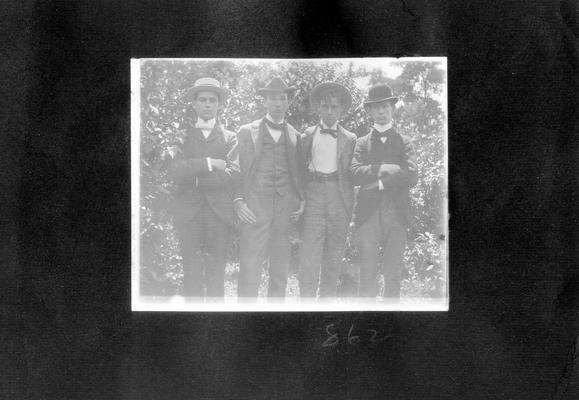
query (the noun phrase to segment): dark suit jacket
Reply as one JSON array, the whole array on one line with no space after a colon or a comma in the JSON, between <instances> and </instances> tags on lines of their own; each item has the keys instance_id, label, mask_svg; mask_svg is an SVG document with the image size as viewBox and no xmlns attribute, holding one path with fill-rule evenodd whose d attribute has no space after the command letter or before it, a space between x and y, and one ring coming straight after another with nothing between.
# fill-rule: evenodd
<instances>
[{"instance_id":1,"label":"dark suit jacket","mask_svg":"<svg viewBox=\"0 0 579 400\"><path fill-rule=\"evenodd\" d=\"M230 154L237 142L235 133L216 125L206 140L201 131L188 122L187 137L184 143L179 147L178 154L169 166L169 174L176 183L177 189L172 206L172 210L175 224L185 223L193 218L199 211L205 201L226 224L232 225L234 221L234 216L232 203L233 195L232 187L238 171L236 164L231 161ZM209 172L206 157L226 160L227 167L224 171L214 170Z\"/></svg>"},{"instance_id":2,"label":"dark suit jacket","mask_svg":"<svg viewBox=\"0 0 579 400\"><path fill-rule=\"evenodd\" d=\"M237 136L237 143L234 149L232 159L240 173L239 178L236 183L234 198L240 198L247 199L254 180L256 168L260 158L263 139L263 118L241 127ZM289 141L287 143L288 164L291 181L294 188L299 197L303 199L301 184L301 180L298 168L298 156L300 144L300 135L298 131L289 124L287 124Z\"/></svg>"},{"instance_id":3,"label":"dark suit jacket","mask_svg":"<svg viewBox=\"0 0 579 400\"><path fill-rule=\"evenodd\" d=\"M409 188L415 185L418 180L418 173L415 153L409 137L401 135L396 132L387 140L385 153L378 151L380 139L371 132L357 140L352 163L350 168L355 185L361 186L355 209L355 222L358 227L366 222L380 204L383 196L389 196L392 200L395 212L400 217L400 221L408 226L410 222L409 202ZM379 191L377 184L379 167L384 163L399 165L400 170L397 174L383 176L381 180L384 187L384 191ZM367 190L367 186L374 186Z\"/></svg>"},{"instance_id":4,"label":"dark suit jacket","mask_svg":"<svg viewBox=\"0 0 579 400\"><path fill-rule=\"evenodd\" d=\"M356 142L356 135L348 131L338 124L337 145L338 169L338 176L341 196L349 216L352 214L354 199L354 188L350 173L350 167ZM310 163L314 134L320 130L320 124L307 128L302 135L302 142L301 147L303 151L300 152L300 168L303 174L303 180L304 184L308 182L308 167Z\"/></svg>"}]
</instances>

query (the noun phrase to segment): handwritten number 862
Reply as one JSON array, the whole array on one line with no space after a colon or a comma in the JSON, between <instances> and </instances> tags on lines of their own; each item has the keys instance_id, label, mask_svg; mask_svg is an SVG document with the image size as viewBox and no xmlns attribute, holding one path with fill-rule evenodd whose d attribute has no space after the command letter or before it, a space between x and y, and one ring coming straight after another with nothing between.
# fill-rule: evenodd
<instances>
[{"instance_id":1,"label":"handwritten number 862","mask_svg":"<svg viewBox=\"0 0 579 400\"><path fill-rule=\"evenodd\" d=\"M335 324L332 323L326 326L326 333L328 334L328 338L323 342L322 347L329 347L336 346L340 341L339 334L336 329L334 332ZM354 335L354 329L355 325L353 323L349 329L346 339L347 343L351 345L356 345L360 343L361 339L360 335ZM380 343L390 338L392 335L379 338L378 335L378 331L373 329L368 329L369 337L367 338L370 343Z\"/></svg>"}]
</instances>

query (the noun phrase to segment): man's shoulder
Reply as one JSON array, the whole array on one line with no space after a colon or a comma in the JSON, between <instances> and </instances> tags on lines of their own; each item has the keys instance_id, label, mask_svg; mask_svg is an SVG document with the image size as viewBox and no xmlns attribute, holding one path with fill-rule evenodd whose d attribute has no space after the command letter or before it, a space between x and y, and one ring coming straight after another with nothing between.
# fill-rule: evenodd
<instances>
[{"instance_id":1,"label":"man's shoulder","mask_svg":"<svg viewBox=\"0 0 579 400\"><path fill-rule=\"evenodd\" d=\"M315 132L318 125L316 125L318 124L307 127L304 131L303 134L304 137L313 135Z\"/></svg>"},{"instance_id":2,"label":"man's shoulder","mask_svg":"<svg viewBox=\"0 0 579 400\"><path fill-rule=\"evenodd\" d=\"M235 132L232 131L227 129L223 126L221 126L221 129L225 138L229 140L230 139L237 136Z\"/></svg>"},{"instance_id":3,"label":"man's shoulder","mask_svg":"<svg viewBox=\"0 0 579 400\"><path fill-rule=\"evenodd\" d=\"M356 142L359 144L367 144L371 136L371 131L367 131L367 132L360 136L356 138Z\"/></svg>"},{"instance_id":4,"label":"man's shoulder","mask_svg":"<svg viewBox=\"0 0 579 400\"><path fill-rule=\"evenodd\" d=\"M286 123L288 129L288 133L293 134L296 136L300 136L300 135L299 131L295 128L289 123Z\"/></svg>"},{"instance_id":5,"label":"man's shoulder","mask_svg":"<svg viewBox=\"0 0 579 400\"><path fill-rule=\"evenodd\" d=\"M250 134L252 130L258 129L260 124L261 120L256 120L249 123L243 125L239 128L238 135L245 135Z\"/></svg>"},{"instance_id":6,"label":"man's shoulder","mask_svg":"<svg viewBox=\"0 0 579 400\"><path fill-rule=\"evenodd\" d=\"M404 143L411 143L412 141L412 140L411 136L401 133L399 130L395 129L396 134L399 135L403 142Z\"/></svg>"},{"instance_id":7,"label":"man's shoulder","mask_svg":"<svg viewBox=\"0 0 579 400\"><path fill-rule=\"evenodd\" d=\"M352 132L348 130L341 125L339 125L341 129L341 130L348 139L352 140L356 140L357 138L357 136Z\"/></svg>"}]
</instances>

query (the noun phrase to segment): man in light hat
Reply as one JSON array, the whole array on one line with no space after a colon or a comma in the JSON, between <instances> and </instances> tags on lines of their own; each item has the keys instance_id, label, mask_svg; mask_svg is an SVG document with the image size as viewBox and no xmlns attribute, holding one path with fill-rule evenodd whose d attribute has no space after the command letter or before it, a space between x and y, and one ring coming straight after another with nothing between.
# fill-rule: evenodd
<instances>
[{"instance_id":1,"label":"man in light hat","mask_svg":"<svg viewBox=\"0 0 579 400\"><path fill-rule=\"evenodd\" d=\"M222 300L224 295L224 279L226 260L230 244L230 231L234 222L234 214L232 205L233 193L231 188L235 179L236 165L229 159L229 154L236 144L237 140L235 133L227 130L216 122L217 112L221 110L229 92L222 87L218 81L212 78L201 78L196 81L193 87L186 91L185 98L191 103L196 115L196 120L185 122L185 126L187 136L169 168L169 173L176 183L177 191L173 204L174 225L180 241L184 275L183 294L202 301L204 296L209 300Z\"/></svg>"},{"instance_id":2,"label":"man in light hat","mask_svg":"<svg viewBox=\"0 0 579 400\"><path fill-rule=\"evenodd\" d=\"M409 189L416 184L418 179L415 153L409 138L398 133L392 123L393 108L399 99L392 94L391 88L384 84L371 87L364 105L373 123L370 133L357 139L351 170L355 185L361 186L356 205L354 221L357 228L355 242L360 252L361 262L360 271L359 296L375 299L378 293L377 278L381 261L384 278L384 300L396 303L400 296L400 285L403 269L403 255L406 243L407 228L410 222L409 203ZM383 255L380 261L378 251L381 241L384 245Z\"/></svg>"},{"instance_id":3,"label":"man in light hat","mask_svg":"<svg viewBox=\"0 0 579 400\"><path fill-rule=\"evenodd\" d=\"M264 103L267 113L265 117L241 127L238 133L238 144L236 148L236 160L239 166L241 179L237 182L234 205L240 224L240 271L238 293L240 300L254 300L258 297L263 262L269 259L269 279L268 298L282 300L285 296L291 249L290 234L293 221L298 220L303 211L303 205L299 182L298 161L299 133L285 121L285 115L289 107L295 89L286 85L280 78L273 78L266 87L257 90L264 99Z\"/></svg>"},{"instance_id":4,"label":"man in light hat","mask_svg":"<svg viewBox=\"0 0 579 400\"><path fill-rule=\"evenodd\" d=\"M320 117L319 123L306 129L302 138L302 150L300 160L301 167L305 174L303 179L305 198L304 222L300 252L300 266L299 279L301 300L315 300L319 290L320 300L335 297L345 248L346 236L352 213L354 191L349 170L357 137L338 123L352 105L352 98L348 89L337 83L328 82L320 84L313 88L310 94L310 104Z\"/></svg>"}]
</instances>

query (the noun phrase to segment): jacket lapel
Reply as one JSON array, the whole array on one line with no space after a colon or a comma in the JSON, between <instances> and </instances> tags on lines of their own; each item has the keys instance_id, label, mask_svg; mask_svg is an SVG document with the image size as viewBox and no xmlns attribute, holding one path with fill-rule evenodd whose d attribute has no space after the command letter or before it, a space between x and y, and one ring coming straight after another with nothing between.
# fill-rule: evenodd
<instances>
[{"instance_id":1,"label":"jacket lapel","mask_svg":"<svg viewBox=\"0 0 579 400\"><path fill-rule=\"evenodd\" d=\"M374 154L373 156L372 150L373 152L372 146L373 148L372 144L374 140L377 140L373 132L373 130L369 130L371 131L368 133L367 147L367 151L368 157L370 161L373 160Z\"/></svg>"},{"instance_id":2,"label":"jacket lapel","mask_svg":"<svg viewBox=\"0 0 579 400\"><path fill-rule=\"evenodd\" d=\"M248 182L252 181L256 167L260 159L263 139L263 130L266 129L264 124L262 120L252 122L250 126L250 135L253 146L254 151L253 156L249 159L251 160L248 172Z\"/></svg>"},{"instance_id":3,"label":"jacket lapel","mask_svg":"<svg viewBox=\"0 0 579 400\"><path fill-rule=\"evenodd\" d=\"M251 124L250 129L250 134L252 141L254 150L256 155L259 155L261 151L263 135L263 129L265 129L265 125L262 120L258 120L260 121L255 121Z\"/></svg>"},{"instance_id":4,"label":"jacket lapel","mask_svg":"<svg viewBox=\"0 0 579 400\"><path fill-rule=\"evenodd\" d=\"M313 141L314 136L319 129L319 125L316 125L316 126L311 134L306 134L303 142L304 160L304 166L307 168L312 157L312 153Z\"/></svg>"},{"instance_id":5,"label":"jacket lapel","mask_svg":"<svg viewBox=\"0 0 579 400\"><path fill-rule=\"evenodd\" d=\"M206 140L207 143L212 142L219 138L219 137L223 137L223 134L219 125L216 124L213 129L210 133Z\"/></svg>"},{"instance_id":6,"label":"jacket lapel","mask_svg":"<svg viewBox=\"0 0 579 400\"><path fill-rule=\"evenodd\" d=\"M339 125L338 124L337 145L337 160L340 160L347 141L347 138L344 132L343 133L343 128Z\"/></svg>"},{"instance_id":7,"label":"jacket lapel","mask_svg":"<svg viewBox=\"0 0 579 400\"><path fill-rule=\"evenodd\" d=\"M294 180L294 185L299 192L298 179L298 175L297 156L296 152L297 138L297 132L288 124L286 127L286 144L288 159L288 164L291 175Z\"/></svg>"}]
</instances>

